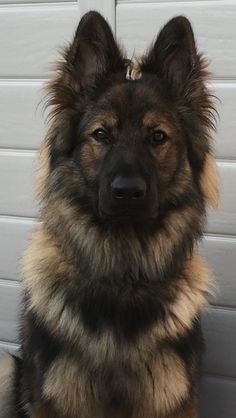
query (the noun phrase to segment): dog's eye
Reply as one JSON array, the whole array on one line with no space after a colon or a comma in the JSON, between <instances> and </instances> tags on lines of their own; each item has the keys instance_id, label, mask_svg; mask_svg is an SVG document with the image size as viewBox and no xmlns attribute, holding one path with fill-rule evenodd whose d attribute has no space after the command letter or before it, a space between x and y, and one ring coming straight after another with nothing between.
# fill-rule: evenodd
<instances>
[{"instance_id":1,"label":"dog's eye","mask_svg":"<svg viewBox=\"0 0 236 418\"><path fill-rule=\"evenodd\" d=\"M109 144L111 141L109 136L107 132L102 128L99 128L95 130L92 135L95 140L101 143L104 143Z\"/></svg>"},{"instance_id":2,"label":"dog's eye","mask_svg":"<svg viewBox=\"0 0 236 418\"><path fill-rule=\"evenodd\" d=\"M165 143L167 139L167 136L165 132L159 129L157 129L152 133L151 138L151 144L155 146L156 145L161 145Z\"/></svg>"}]
</instances>

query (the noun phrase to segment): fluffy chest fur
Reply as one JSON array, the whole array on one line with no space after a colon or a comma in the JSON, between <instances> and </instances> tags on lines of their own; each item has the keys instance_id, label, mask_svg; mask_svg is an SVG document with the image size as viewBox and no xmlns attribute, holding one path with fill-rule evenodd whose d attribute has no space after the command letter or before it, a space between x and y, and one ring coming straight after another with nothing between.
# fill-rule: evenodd
<instances>
[{"instance_id":1,"label":"fluffy chest fur","mask_svg":"<svg viewBox=\"0 0 236 418\"><path fill-rule=\"evenodd\" d=\"M77 294L75 283L79 280L77 271L72 261L67 258L50 234L40 227L35 233L25 259L24 286L27 299L25 317L25 349L30 351L28 368L42 370L32 378L37 380L36 391L40 387L42 402L49 403L55 411L62 411L63 417L76 417L80 410L84 411L83 417L93 418L96 410L96 417L161 417L182 405L188 400L191 393L191 382L198 373L200 346L199 311L204 301L204 293L209 287L209 272L199 255L193 254L186 263L182 274L172 282L165 286L165 296L161 304L156 294L158 309L162 314L158 316L156 321L152 321L142 330L138 330L128 338L121 333L119 339L116 330L106 324L96 330L87 326L79 308L71 304L71 291ZM132 304L132 295L127 303Z\"/></svg>"},{"instance_id":2,"label":"fluffy chest fur","mask_svg":"<svg viewBox=\"0 0 236 418\"><path fill-rule=\"evenodd\" d=\"M139 344L121 349L113 342L103 341L108 338L94 340L94 348L89 347L80 359L62 354L52 363L45 377L43 392L45 398L51 400L58 411L64 411L65 416L76 416L82 409L85 417L93 417L95 413L100 417L120 416L125 417L139 417L146 416L153 417L162 416L186 401L189 391L189 378L186 364L173 348L169 347L158 348L158 344L152 346L153 350L148 352L146 347Z\"/></svg>"}]
</instances>

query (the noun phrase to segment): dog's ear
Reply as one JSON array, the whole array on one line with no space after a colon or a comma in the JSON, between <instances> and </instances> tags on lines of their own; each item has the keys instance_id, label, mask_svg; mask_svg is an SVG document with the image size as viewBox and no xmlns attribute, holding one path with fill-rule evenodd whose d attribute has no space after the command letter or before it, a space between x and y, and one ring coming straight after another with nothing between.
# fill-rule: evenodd
<instances>
[{"instance_id":1,"label":"dog's ear","mask_svg":"<svg viewBox=\"0 0 236 418\"><path fill-rule=\"evenodd\" d=\"M65 155L73 149L73 140L76 136L73 130L75 126L74 119L78 120L79 114L84 112L84 100L87 94L89 87L94 85L95 81L100 81L103 76L106 80L114 72L118 72L125 69L125 62L121 53L116 43L111 30L105 19L98 13L93 11L84 15L81 19L72 42L66 49L63 54L63 60L55 64L55 77L46 84L47 99L44 107L50 107L49 117L50 125L46 141L50 146L46 148L50 151L50 160L51 164L57 161L58 156Z\"/></svg>"},{"instance_id":2,"label":"dog's ear","mask_svg":"<svg viewBox=\"0 0 236 418\"><path fill-rule=\"evenodd\" d=\"M93 82L97 77L101 77L105 74L119 71L122 68L124 68L124 62L120 51L114 39L111 29L105 19L97 12L92 11L84 15L79 24L73 41L67 52L65 57L67 62L81 86L85 86Z\"/></svg>"},{"instance_id":3,"label":"dog's ear","mask_svg":"<svg viewBox=\"0 0 236 418\"><path fill-rule=\"evenodd\" d=\"M143 60L141 67L142 71L155 73L169 84L173 91L180 94L183 90L186 82L197 64L197 55L194 37L191 25L187 18L182 16L178 16L169 21L163 28L159 34L153 46Z\"/></svg>"}]
</instances>

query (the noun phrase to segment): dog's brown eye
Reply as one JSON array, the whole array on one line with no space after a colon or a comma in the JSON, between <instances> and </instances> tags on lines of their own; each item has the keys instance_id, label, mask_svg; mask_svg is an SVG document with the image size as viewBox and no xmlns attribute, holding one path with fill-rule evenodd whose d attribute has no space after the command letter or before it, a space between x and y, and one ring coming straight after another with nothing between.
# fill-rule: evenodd
<instances>
[{"instance_id":1,"label":"dog's brown eye","mask_svg":"<svg viewBox=\"0 0 236 418\"><path fill-rule=\"evenodd\" d=\"M110 139L110 138L108 134L104 129L100 128L94 131L92 135L95 140L99 142L109 144L111 142Z\"/></svg>"},{"instance_id":2,"label":"dog's brown eye","mask_svg":"<svg viewBox=\"0 0 236 418\"><path fill-rule=\"evenodd\" d=\"M161 145L166 142L167 138L167 136L165 132L159 129L157 129L152 133L151 140L152 145Z\"/></svg>"}]
</instances>

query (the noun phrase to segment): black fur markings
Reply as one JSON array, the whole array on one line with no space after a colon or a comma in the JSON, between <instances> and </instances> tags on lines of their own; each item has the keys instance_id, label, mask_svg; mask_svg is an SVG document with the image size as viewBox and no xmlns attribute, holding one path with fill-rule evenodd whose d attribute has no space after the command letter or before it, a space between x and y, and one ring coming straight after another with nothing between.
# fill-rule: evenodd
<instances>
[{"instance_id":1,"label":"black fur markings","mask_svg":"<svg viewBox=\"0 0 236 418\"><path fill-rule=\"evenodd\" d=\"M23 314L24 328L23 327L22 357L23 359L22 364L24 372L21 380L24 391L24 395L28 399L24 399L31 404L36 401L42 396L41 390L45 377L50 366L57 356L65 351L66 347L65 344L53 336L42 323L40 319L38 318L36 313L30 313L28 312Z\"/></svg>"},{"instance_id":2,"label":"black fur markings","mask_svg":"<svg viewBox=\"0 0 236 418\"><path fill-rule=\"evenodd\" d=\"M80 292L78 304L85 327L94 332L99 333L108 327L114 332L117 338L124 338L129 340L137 337L140 333L144 331L160 318L165 318L165 309L163 305L163 300L166 300L165 292L159 282L151 283L146 280L148 279L140 280L139 285L136 281L137 279L131 277L128 272L125 277L116 279L121 282L116 285L110 281L110 278L99 278L97 283L83 287Z\"/></svg>"}]
</instances>

